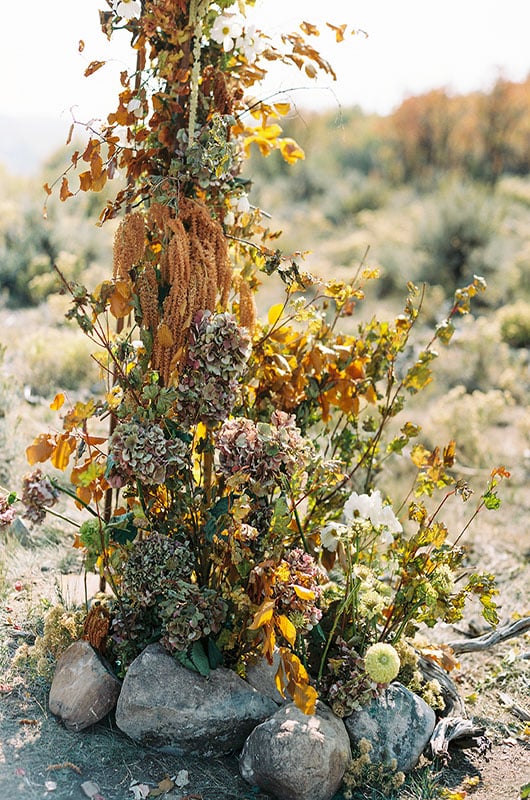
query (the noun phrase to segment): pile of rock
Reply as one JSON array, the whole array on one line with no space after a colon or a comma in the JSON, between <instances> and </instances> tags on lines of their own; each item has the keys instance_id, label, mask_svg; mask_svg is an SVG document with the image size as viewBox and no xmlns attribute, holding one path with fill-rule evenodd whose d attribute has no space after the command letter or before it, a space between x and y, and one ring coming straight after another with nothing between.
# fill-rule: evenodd
<instances>
[{"instance_id":1,"label":"pile of rock","mask_svg":"<svg viewBox=\"0 0 530 800\"><path fill-rule=\"evenodd\" d=\"M314 716L304 715L294 704L283 701L272 680L273 668L256 667L245 682L231 670L219 668L206 677L182 667L158 644L149 645L130 666L123 684L113 675L110 668L87 641L73 643L59 660L50 693L50 709L70 730L79 731L96 723L116 706L116 723L121 730L138 743L181 755L208 756L240 752L240 773L250 783L281 800L330 800L339 788L351 757L351 747L364 738L372 744L372 761L387 764L395 759L398 770L411 771L429 742L435 726L435 713L421 699L399 684L392 684L382 696L343 721L319 700Z\"/></svg>"}]
</instances>

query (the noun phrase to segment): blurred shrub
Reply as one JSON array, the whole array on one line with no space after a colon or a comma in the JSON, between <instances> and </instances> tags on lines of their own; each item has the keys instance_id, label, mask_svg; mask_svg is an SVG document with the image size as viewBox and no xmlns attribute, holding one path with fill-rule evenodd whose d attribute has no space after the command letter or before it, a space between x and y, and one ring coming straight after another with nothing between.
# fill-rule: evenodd
<instances>
[{"instance_id":1,"label":"blurred shrub","mask_svg":"<svg viewBox=\"0 0 530 800\"><path fill-rule=\"evenodd\" d=\"M68 390L90 389L99 379L98 367L90 356L95 346L76 330L63 329L59 331L54 329L35 331L24 343L23 362L21 380L32 388L33 392L42 396L50 396L60 389Z\"/></svg>"},{"instance_id":2,"label":"blurred shrub","mask_svg":"<svg viewBox=\"0 0 530 800\"><path fill-rule=\"evenodd\" d=\"M492 452L491 438L487 435L487 429L501 423L503 414L512 400L507 393L496 389L485 392L478 390L468 393L464 386L456 386L434 403L429 412L429 423L423 427L433 446L440 440L445 441L454 438L458 444L457 455L458 462L470 467L481 468L491 467L491 463L495 461L496 453Z\"/></svg>"},{"instance_id":3,"label":"blurred shrub","mask_svg":"<svg viewBox=\"0 0 530 800\"><path fill-rule=\"evenodd\" d=\"M387 187L381 180L375 177L368 177L357 171L350 171L342 179L335 182L333 190L328 192L322 205L322 209L327 219L334 225L339 225L349 221L353 221L354 216L363 210L377 210L385 204L387 197Z\"/></svg>"},{"instance_id":4,"label":"blurred shrub","mask_svg":"<svg viewBox=\"0 0 530 800\"><path fill-rule=\"evenodd\" d=\"M424 222L419 232L418 246L425 253L421 278L430 283L445 286L449 295L461 284L471 282L474 274L484 275L492 271L493 267L486 258L486 249L498 231L500 220L499 208L491 196L477 186L455 183L451 183L427 206Z\"/></svg>"},{"instance_id":5,"label":"blurred shrub","mask_svg":"<svg viewBox=\"0 0 530 800\"><path fill-rule=\"evenodd\" d=\"M500 329L501 339L511 347L518 348L525 348L530 347L530 303L523 301L519 301L511 305L501 308L496 314Z\"/></svg>"}]
</instances>

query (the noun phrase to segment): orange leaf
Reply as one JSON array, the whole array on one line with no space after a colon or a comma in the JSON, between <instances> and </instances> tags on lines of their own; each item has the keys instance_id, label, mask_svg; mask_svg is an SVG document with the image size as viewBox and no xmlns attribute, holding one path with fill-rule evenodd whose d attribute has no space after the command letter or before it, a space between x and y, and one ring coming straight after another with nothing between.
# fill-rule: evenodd
<instances>
[{"instance_id":1,"label":"orange leaf","mask_svg":"<svg viewBox=\"0 0 530 800\"><path fill-rule=\"evenodd\" d=\"M344 35L347 25L345 24L338 26L333 25L327 21L326 25L335 32L336 43L341 43L344 39Z\"/></svg>"},{"instance_id":2,"label":"orange leaf","mask_svg":"<svg viewBox=\"0 0 530 800\"><path fill-rule=\"evenodd\" d=\"M308 77L312 78L312 79L316 77L317 73L317 71L314 65L310 63L309 63L305 65L304 70Z\"/></svg>"},{"instance_id":3,"label":"orange leaf","mask_svg":"<svg viewBox=\"0 0 530 800\"><path fill-rule=\"evenodd\" d=\"M43 462L48 460L52 454L55 448L55 438L49 434L40 434L26 450L26 457L30 466L38 462Z\"/></svg>"},{"instance_id":4,"label":"orange leaf","mask_svg":"<svg viewBox=\"0 0 530 800\"><path fill-rule=\"evenodd\" d=\"M43 184L43 188L48 196L52 194L52 190L49 186L48 183Z\"/></svg>"},{"instance_id":5,"label":"orange leaf","mask_svg":"<svg viewBox=\"0 0 530 800\"><path fill-rule=\"evenodd\" d=\"M321 35L317 27L312 24L305 21L300 24L301 30L307 35L312 35L317 36Z\"/></svg>"},{"instance_id":6,"label":"orange leaf","mask_svg":"<svg viewBox=\"0 0 530 800\"><path fill-rule=\"evenodd\" d=\"M69 129L69 131L67 139L65 144L68 145L71 143L73 133L74 129L74 124L72 123Z\"/></svg>"},{"instance_id":7,"label":"orange leaf","mask_svg":"<svg viewBox=\"0 0 530 800\"><path fill-rule=\"evenodd\" d=\"M64 394L62 393L57 393L53 401L50 405L50 409L53 410L59 410L62 406L64 404L65 398Z\"/></svg>"},{"instance_id":8,"label":"orange leaf","mask_svg":"<svg viewBox=\"0 0 530 800\"><path fill-rule=\"evenodd\" d=\"M64 471L68 465L71 454L75 451L76 445L76 440L74 436L69 436L66 434L62 434L58 437L56 446L51 457L51 461L54 466L62 471Z\"/></svg>"},{"instance_id":9,"label":"orange leaf","mask_svg":"<svg viewBox=\"0 0 530 800\"><path fill-rule=\"evenodd\" d=\"M114 287L114 290L109 298L109 307L113 316L117 318L122 318L128 315L131 309L131 289L129 284L125 281L117 281Z\"/></svg>"},{"instance_id":10,"label":"orange leaf","mask_svg":"<svg viewBox=\"0 0 530 800\"><path fill-rule=\"evenodd\" d=\"M80 53L84 51L85 45L84 41L83 40L79 40L78 47L78 52Z\"/></svg>"},{"instance_id":11,"label":"orange leaf","mask_svg":"<svg viewBox=\"0 0 530 800\"><path fill-rule=\"evenodd\" d=\"M94 73L102 67L107 62L101 61L96 60L91 62L84 72L84 76L87 77Z\"/></svg>"},{"instance_id":12,"label":"orange leaf","mask_svg":"<svg viewBox=\"0 0 530 800\"><path fill-rule=\"evenodd\" d=\"M73 197L73 193L69 189L68 181L66 177L63 177L61 184L60 193L60 199L63 203L69 197Z\"/></svg>"},{"instance_id":13,"label":"orange leaf","mask_svg":"<svg viewBox=\"0 0 530 800\"><path fill-rule=\"evenodd\" d=\"M89 191L92 187L92 174L89 170L79 174L80 186L80 191Z\"/></svg>"}]
</instances>

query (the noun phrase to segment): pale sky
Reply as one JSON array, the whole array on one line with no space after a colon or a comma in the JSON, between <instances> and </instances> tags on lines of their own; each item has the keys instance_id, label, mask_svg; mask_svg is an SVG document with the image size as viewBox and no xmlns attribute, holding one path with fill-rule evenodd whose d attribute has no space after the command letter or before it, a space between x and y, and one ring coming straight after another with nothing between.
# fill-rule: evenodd
<instances>
[{"instance_id":1,"label":"pale sky","mask_svg":"<svg viewBox=\"0 0 530 800\"><path fill-rule=\"evenodd\" d=\"M333 63L339 76L336 84L325 78L317 90L289 93L301 108L361 105L366 111L389 112L406 96L442 87L457 93L489 88L500 71L508 79L521 81L530 73L530 0L353 0L258 0L258 26L271 33L293 29L302 19L322 25L326 20L364 30L370 35L350 37L338 46L331 35L315 39L315 46ZM114 108L118 89L118 75L130 53L126 38L109 46L99 27L98 8L107 9L105 0L26 0L22 3L3 1L0 41L0 116L43 115L68 122L71 106L78 106L76 113L81 121L103 116ZM308 85L296 70L288 75L275 73L267 85L266 92ZM114 57L113 69L104 68L90 78L83 78L83 71L91 60L103 60ZM78 40L86 42L83 54L78 52Z\"/></svg>"}]
</instances>

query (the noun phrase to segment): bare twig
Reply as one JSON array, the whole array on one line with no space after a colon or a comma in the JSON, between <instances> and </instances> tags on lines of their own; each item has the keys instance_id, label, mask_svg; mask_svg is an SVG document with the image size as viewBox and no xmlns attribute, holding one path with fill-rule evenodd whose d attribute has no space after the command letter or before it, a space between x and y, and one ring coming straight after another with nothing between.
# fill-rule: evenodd
<instances>
[{"instance_id":1,"label":"bare twig","mask_svg":"<svg viewBox=\"0 0 530 800\"><path fill-rule=\"evenodd\" d=\"M446 643L455 653L477 652L485 650L506 640L522 634L530 630L530 615L500 627L490 633L481 636L470 640L462 640Z\"/></svg>"}]
</instances>

